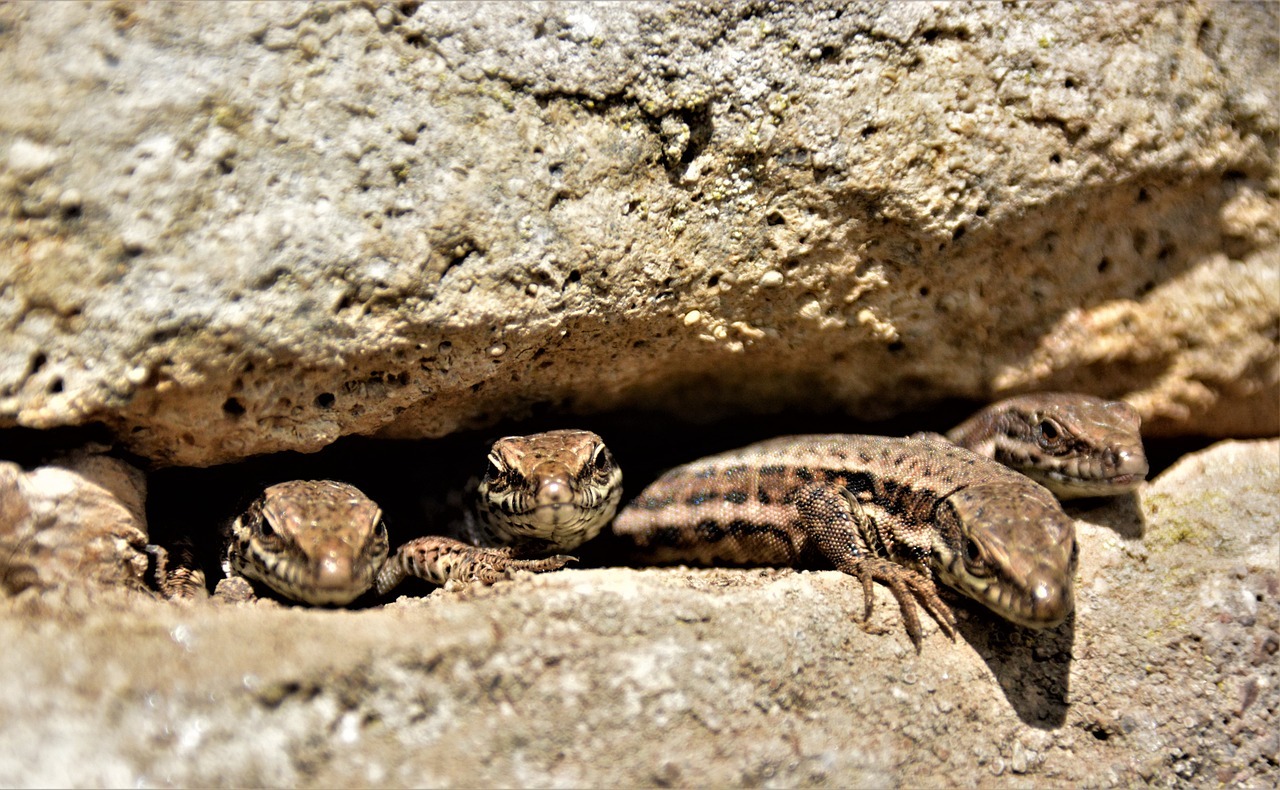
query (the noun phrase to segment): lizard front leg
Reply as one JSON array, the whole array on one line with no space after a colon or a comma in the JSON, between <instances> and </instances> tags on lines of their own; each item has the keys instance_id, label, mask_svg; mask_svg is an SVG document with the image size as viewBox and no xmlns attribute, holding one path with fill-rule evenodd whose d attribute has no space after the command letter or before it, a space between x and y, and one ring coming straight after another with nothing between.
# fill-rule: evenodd
<instances>
[{"instance_id":1,"label":"lizard front leg","mask_svg":"<svg viewBox=\"0 0 1280 790\"><path fill-rule=\"evenodd\" d=\"M170 554L163 546L156 544L145 545L145 552L151 556L154 569L152 575L153 584L165 599L177 602L190 602L208 597L204 572L197 565L194 558L194 551L186 541L180 541L177 550L178 562L170 568Z\"/></svg>"},{"instance_id":2,"label":"lizard front leg","mask_svg":"<svg viewBox=\"0 0 1280 790\"><path fill-rule=\"evenodd\" d=\"M565 555L559 555L538 559L519 559L514 557L511 549L506 547L490 548L475 546L443 536L428 536L412 540L402 545L384 565L376 578L376 589L379 594L385 594L399 584L408 575L416 576L434 584L443 585L450 580L490 584L508 577L511 572L522 570L540 572L560 569L576 558Z\"/></svg>"},{"instance_id":3,"label":"lizard front leg","mask_svg":"<svg viewBox=\"0 0 1280 790\"><path fill-rule=\"evenodd\" d=\"M829 484L811 484L797 491L793 503L798 515L798 526L837 569L858 578L862 584L865 604L864 622L870 619L874 600L872 588L874 580L886 584L899 604L907 632L917 650L921 647L921 628L914 598L935 618L943 632L951 639L955 638L955 618L948 605L941 599L932 576L871 553L870 546L884 542L875 535L875 523L849 492Z\"/></svg>"}]
</instances>

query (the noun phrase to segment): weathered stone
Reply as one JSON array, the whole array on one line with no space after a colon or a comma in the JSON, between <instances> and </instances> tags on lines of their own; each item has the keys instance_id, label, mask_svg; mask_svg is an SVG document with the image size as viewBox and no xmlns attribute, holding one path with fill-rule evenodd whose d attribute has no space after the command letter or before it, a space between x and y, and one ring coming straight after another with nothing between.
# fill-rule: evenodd
<instances>
[{"instance_id":1,"label":"weathered stone","mask_svg":"<svg viewBox=\"0 0 1280 790\"><path fill-rule=\"evenodd\" d=\"M80 455L25 473L19 465L0 461L0 594L30 598L53 591L92 595L102 592L145 590L147 532L144 508L145 480L141 472L122 461L102 456Z\"/></svg>"},{"instance_id":2,"label":"weathered stone","mask_svg":"<svg viewBox=\"0 0 1280 790\"><path fill-rule=\"evenodd\" d=\"M1131 399L1156 433L1267 434L1280 430L1277 125L1276 5L1265 3L994 5L704 4L6 4L0 7L0 295L0 424L45 427L102 421L134 450L162 463L207 464L280 449L315 450L346 434L429 437L507 417L656 407L681 413L831 408L872 420L953 397L980 399L1028 389L1066 388Z\"/></svg>"},{"instance_id":3,"label":"weathered stone","mask_svg":"<svg viewBox=\"0 0 1280 790\"><path fill-rule=\"evenodd\" d=\"M33 614L0 605L0 785L476 786L796 785L851 786L1113 786L1226 783L1257 788L1276 784L1276 714L1280 707L1280 585L1275 558L1280 554L1280 442L1223 443L1186 458L1132 498L1078 511L1081 564L1074 621L1050 632L1036 633L1002 623L981 606L959 603L960 639L950 643L928 619L922 655L912 650L891 595L877 585L872 629L860 627L860 585L843 573L778 570L586 569L523 577L488 588L441 592L360 611L201 605L180 607L139 598L131 606Z\"/></svg>"}]
</instances>

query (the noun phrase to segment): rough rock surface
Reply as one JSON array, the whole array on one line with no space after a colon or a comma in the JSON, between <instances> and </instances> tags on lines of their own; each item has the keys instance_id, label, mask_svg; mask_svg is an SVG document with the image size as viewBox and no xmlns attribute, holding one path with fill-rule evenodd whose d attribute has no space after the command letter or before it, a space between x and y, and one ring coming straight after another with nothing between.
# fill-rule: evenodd
<instances>
[{"instance_id":1,"label":"rough rock surface","mask_svg":"<svg viewBox=\"0 0 1280 790\"><path fill-rule=\"evenodd\" d=\"M878 588L874 634L858 625L859 586L839 573L776 570L592 569L523 577L488 589L443 592L356 612L261 606L178 606L136 599L115 611L4 605L0 623L0 785L592 786L681 785L976 786L1274 785L1280 777L1280 580L1279 576L1280 442L1222 443L1179 462L1134 498L1080 511L1081 565L1074 622L1040 635L995 621L979 608L962 607L959 641L949 643L929 620L922 655L911 650L889 594Z\"/></svg>"},{"instance_id":2,"label":"rough rock surface","mask_svg":"<svg viewBox=\"0 0 1280 790\"><path fill-rule=\"evenodd\" d=\"M1277 5L1268 3L994 5L694 3L560 4L166 4L12 2L0 12L0 426L45 427L103 422L137 452L164 464L208 464L281 449L315 450L348 433L422 438L526 414L658 408L682 413L826 408L874 420L950 398L980 398L1052 386L1130 399L1156 434L1269 435L1280 429L1276 323L1280 312Z\"/></svg>"},{"instance_id":3,"label":"rough rock surface","mask_svg":"<svg viewBox=\"0 0 1280 790\"><path fill-rule=\"evenodd\" d=\"M25 473L16 463L0 462L0 595L21 597L39 596L53 592L91 598L102 589L146 591L144 576L149 564L144 551L148 538L144 509L145 479L140 471L117 459L83 453Z\"/></svg>"}]
</instances>

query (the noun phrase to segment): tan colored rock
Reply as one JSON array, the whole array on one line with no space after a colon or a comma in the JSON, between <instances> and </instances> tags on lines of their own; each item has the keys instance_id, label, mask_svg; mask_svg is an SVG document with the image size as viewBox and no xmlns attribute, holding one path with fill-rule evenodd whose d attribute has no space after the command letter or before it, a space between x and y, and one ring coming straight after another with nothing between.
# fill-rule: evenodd
<instances>
[{"instance_id":1,"label":"tan colored rock","mask_svg":"<svg viewBox=\"0 0 1280 790\"><path fill-rule=\"evenodd\" d=\"M1159 434L1270 434L1280 430L1277 339L1277 65L1275 4L1219 3L1028 6L875 3L761 7L751 3L554 5L378 4L332 5L6 4L0 8L0 295L0 424L42 428L102 421L134 450L164 464L208 464L281 449L315 450L348 433L425 438L528 414L657 408L679 414L831 409L874 420L951 398L981 399L1050 386L1133 399Z\"/></svg>"},{"instance_id":2,"label":"tan colored rock","mask_svg":"<svg viewBox=\"0 0 1280 790\"><path fill-rule=\"evenodd\" d=\"M145 591L148 562L144 549L148 541L144 508L145 480L141 472L119 459L85 454L25 472L15 463L0 462L0 594L30 599L51 591L94 595L112 591Z\"/></svg>"}]
</instances>

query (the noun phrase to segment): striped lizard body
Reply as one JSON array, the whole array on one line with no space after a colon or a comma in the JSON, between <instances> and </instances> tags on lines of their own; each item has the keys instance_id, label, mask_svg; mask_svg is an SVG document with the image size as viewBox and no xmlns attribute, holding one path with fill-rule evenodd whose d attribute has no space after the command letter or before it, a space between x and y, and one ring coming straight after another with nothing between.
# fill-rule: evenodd
<instances>
[{"instance_id":1,"label":"striped lizard body","mask_svg":"<svg viewBox=\"0 0 1280 790\"><path fill-rule=\"evenodd\" d=\"M703 459L667 472L624 508L613 528L654 562L804 566L825 563L858 578L863 585L867 617L872 610L871 582L885 582L900 605L906 630L918 649L921 636L915 600L929 611L948 635L953 635L954 616L939 596L933 578L978 601L1012 622L1039 628L1057 626L1071 611L1076 552L1074 524L1047 489L998 463L940 440L846 435L785 436Z\"/></svg>"},{"instance_id":2,"label":"striped lizard body","mask_svg":"<svg viewBox=\"0 0 1280 790\"><path fill-rule=\"evenodd\" d=\"M871 580L886 582L900 604L908 633L919 648L919 622L909 591L933 614L950 636L953 616L935 592L934 577L1014 622L1033 627L1055 626L1069 614L1076 553L1074 526L1039 481L1060 498L1112 495L1132 490L1144 479L1148 468L1139 433L1140 418L1129 405L1076 394L1051 393L1010 398L993 404L943 436L922 433L908 439L838 435L786 437L699 461L668 472L625 508L614 527L655 561L712 563L804 565L821 560L861 579L869 616Z\"/></svg>"}]
</instances>

